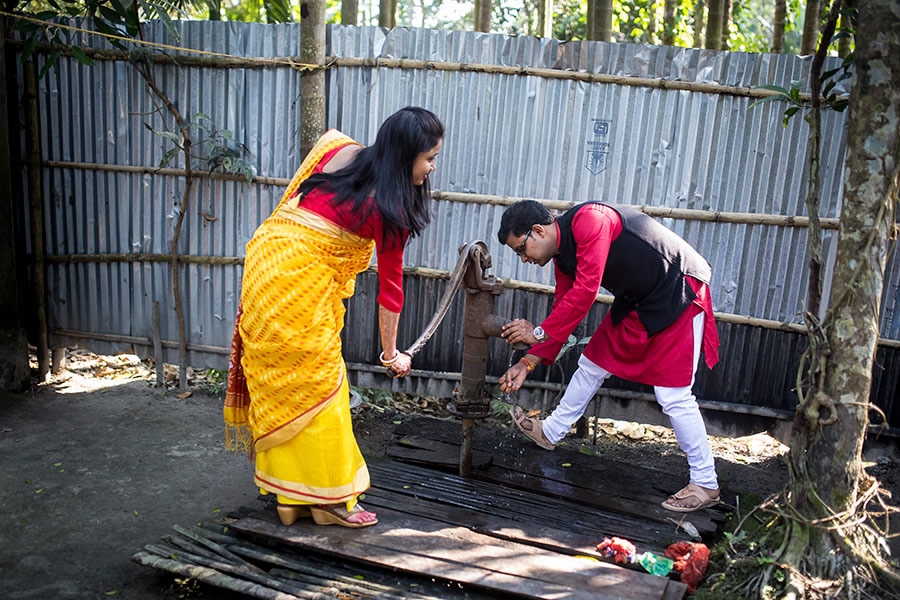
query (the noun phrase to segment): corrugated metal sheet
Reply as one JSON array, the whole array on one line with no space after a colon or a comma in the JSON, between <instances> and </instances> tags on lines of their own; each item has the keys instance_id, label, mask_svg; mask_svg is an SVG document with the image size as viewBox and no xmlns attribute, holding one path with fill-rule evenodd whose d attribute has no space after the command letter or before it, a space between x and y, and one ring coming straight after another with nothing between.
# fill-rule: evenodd
<instances>
[{"instance_id":1,"label":"corrugated metal sheet","mask_svg":"<svg viewBox=\"0 0 900 600\"><path fill-rule=\"evenodd\" d=\"M443 119L448 132L433 185L439 190L574 201L599 200L629 204L725 211L803 215L806 189L806 123L797 117L785 129L780 124L783 107L773 102L748 110L752 98L485 73L363 68L343 68L329 71L329 121L349 134L370 141L382 119L404 105L414 104L433 109ZM395 29L386 38L382 30L335 27L330 31L332 55L415 59L568 69L640 77L657 77L745 87L773 84L785 85L804 76L809 63L795 56L758 55L626 44L573 43L467 32ZM713 293L716 310L797 323L806 292L805 260L796 260L807 246L805 229L666 220L666 224L693 244L713 265ZM447 269L456 261L452 249L464 238L488 241L497 276L551 283L551 270L523 264L495 239L502 207L440 202L436 223L407 249L408 263ZM845 114L827 113L823 121L823 168L821 216L838 216L842 190L841 171L846 143ZM595 173L585 165L594 143L608 144L605 168ZM825 233L825 254L833 254L835 236Z\"/></svg>"},{"instance_id":2,"label":"corrugated metal sheet","mask_svg":"<svg viewBox=\"0 0 900 600\"><path fill-rule=\"evenodd\" d=\"M441 117L448 131L432 186L443 191L581 201L592 199L682 208L804 215L806 124L798 117L783 129L780 106L773 102L748 110L749 98L702 93L470 72L334 67L327 72L328 123L368 144L385 116L410 103L428 107ZM388 57L585 70L591 72L748 86L789 83L805 76L809 61L793 56L758 55L627 44L580 43L469 32L329 26L327 53L339 57ZM92 69L62 57L59 72L40 81L43 157L48 160L155 166L170 145L145 128L172 129L172 119L153 101L131 65L102 61ZM181 178L48 167L44 172L47 251L52 255L141 252L168 253L185 183ZM174 65L153 66L153 74L187 117L202 111L249 148L259 175L289 178L299 163L299 74L288 68L218 70ZM712 263L715 310L799 323L806 285L806 230L758 225L711 224L668 219L664 223L686 238ZM151 303L161 302L163 339L178 339L170 271L166 263L49 265L48 269L50 328L149 337ZM713 399L791 407L793 374L801 336L738 326L722 326L723 364L732 366L698 376L698 394ZM185 254L243 257L246 243L280 198L282 188L197 179L184 223L179 251ZM439 201L434 224L406 248L407 265L452 269L460 243L478 238L488 242L497 276L550 284L551 270L524 265L495 239L502 207ZM181 270L189 344L228 348L239 297L241 267L184 265ZM183 45L247 57L299 55L299 25L179 22ZM822 217L839 215L847 115L828 113L823 120ZM348 362L373 362L378 349L373 276L365 275L350 306L353 322L365 325L344 332ZM411 342L431 316L443 281L409 278L401 342ZM456 302L439 337L417 357L417 368L458 370L462 301ZM882 314L882 336L900 339L900 263L892 257L886 278ZM540 320L549 310L549 297L531 293L503 294L497 312ZM189 363L224 368L226 361L220 353L191 352ZM148 40L175 43L159 23L149 23L145 31ZM509 359L505 346L492 344L492 374ZM606 308L597 306L579 332L588 336ZM825 233L826 255L833 261L836 234ZM887 376L878 381L881 395L897 389ZM603 165L587 163L593 149L605 152ZM885 364L894 364L897 352L881 350ZM83 46L105 46L94 38L84 38ZM561 362L569 375L575 363L572 357Z\"/></svg>"}]
</instances>

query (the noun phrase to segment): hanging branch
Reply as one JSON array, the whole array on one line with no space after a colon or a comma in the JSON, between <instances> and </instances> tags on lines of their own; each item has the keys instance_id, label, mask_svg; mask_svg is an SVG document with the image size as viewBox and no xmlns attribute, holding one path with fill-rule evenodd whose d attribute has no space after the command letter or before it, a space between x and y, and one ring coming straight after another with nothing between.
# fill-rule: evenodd
<instances>
[{"instance_id":1,"label":"hanging branch","mask_svg":"<svg viewBox=\"0 0 900 600\"><path fill-rule=\"evenodd\" d=\"M809 169L809 183L805 202L809 219L808 228L809 277L806 314L809 336L809 388L808 397L815 397L824 384L825 366L829 352L824 329L821 325L819 319L822 294L822 273L824 265L821 230L819 219L819 166L821 135L821 82L822 70L830 41L834 34L840 13L841 0L834 0L822 34L822 40L819 45L811 66L810 79L810 110L806 117L809 127L808 161ZM833 411L829 411L828 418L834 418Z\"/></svg>"},{"instance_id":2,"label":"hanging branch","mask_svg":"<svg viewBox=\"0 0 900 600\"><path fill-rule=\"evenodd\" d=\"M178 109L168 97L155 83L152 72L152 62L144 57L133 63L151 91L163 104L173 117L182 135L182 142L180 147L185 157L185 187L177 219L174 228L171 249L172 286L176 312L179 340L179 388L183 390L187 388L186 349L186 343L184 313L180 290L178 248L182 226L189 202L193 181L193 174L191 164L191 147L192 143L189 127ZM139 37L143 40L143 32L139 21L138 26Z\"/></svg>"}]
</instances>

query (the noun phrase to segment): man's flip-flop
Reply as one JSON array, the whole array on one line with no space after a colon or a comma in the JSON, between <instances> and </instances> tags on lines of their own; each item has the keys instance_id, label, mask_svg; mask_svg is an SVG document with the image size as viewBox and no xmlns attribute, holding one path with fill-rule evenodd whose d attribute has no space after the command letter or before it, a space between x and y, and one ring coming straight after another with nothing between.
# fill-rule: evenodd
<instances>
[{"instance_id":1,"label":"man's flip-flop","mask_svg":"<svg viewBox=\"0 0 900 600\"><path fill-rule=\"evenodd\" d=\"M527 436L539 446L547 450L555 450L555 445L549 442L543 433L541 420L526 416L517 406L508 411L519 430ZM529 422L531 426L530 430L523 427L524 422Z\"/></svg>"},{"instance_id":2,"label":"man's flip-flop","mask_svg":"<svg viewBox=\"0 0 900 600\"><path fill-rule=\"evenodd\" d=\"M663 508L671 511L680 512L692 512L718 503L720 498L718 489L713 496L713 494L693 483L689 484L671 496L661 504ZM678 500L682 501L692 499L696 502L691 502L692 506L687 507L683 506L678 506L672 503Z\"/></svg>"}]
</instances>

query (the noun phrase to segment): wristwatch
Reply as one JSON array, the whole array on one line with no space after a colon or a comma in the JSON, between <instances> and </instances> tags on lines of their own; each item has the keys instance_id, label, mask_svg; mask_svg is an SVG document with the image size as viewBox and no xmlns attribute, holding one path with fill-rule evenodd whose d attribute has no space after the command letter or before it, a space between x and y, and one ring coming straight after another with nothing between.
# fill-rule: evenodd
<instances>
[{"instance_id":1,"label":"wristwatch","mask_svg":"<svg viewBox=\"0 0 900 600\"><path fill-rule=\"evenodd\" d=\"M543 342L546 337L546 334L541 326L536 326L533 331L533 335L538 342Z\"/></svg>"}]
</instances>

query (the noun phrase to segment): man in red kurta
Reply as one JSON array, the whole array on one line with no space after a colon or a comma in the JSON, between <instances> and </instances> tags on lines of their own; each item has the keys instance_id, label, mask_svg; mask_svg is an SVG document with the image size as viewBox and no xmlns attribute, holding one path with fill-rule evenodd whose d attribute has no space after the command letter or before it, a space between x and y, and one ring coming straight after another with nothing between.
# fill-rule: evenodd
<instances>
[{"instance_id":1,"label":"man in red kurta","mask_svg":"<svg viewBox=\"0 0 900 600\"><path fill-rule=\"evenodd\" d=\"M691 474L691 483L661 504L668 509L686 513L718 502L719 492L714 463L705 428L692 388L701 350L710 369L718 360L718 341L708 283L712 272L707 262L687 242L651 218L631 208L591 202L575 206L557 219L539 202L519 201L504 212L498 234L498 239L516 252L524 262L545 266L552 258L555 268L555 298L551 314L537 327L523 319L515 319L504 328L504 338L510 343L524 342L533 345L528 354L500 378L502 391L517 391L538 363L551 364L579 322L587 315L601 286L614 295L613 304L586 347L557 409L544 421L525 416L518 408L511 412L518 427L541 447L552 450L581 416L600 386L611 375L653 386L657 400L670 419L679 444L687 456Z\"/></svg>"}]
</instances>

